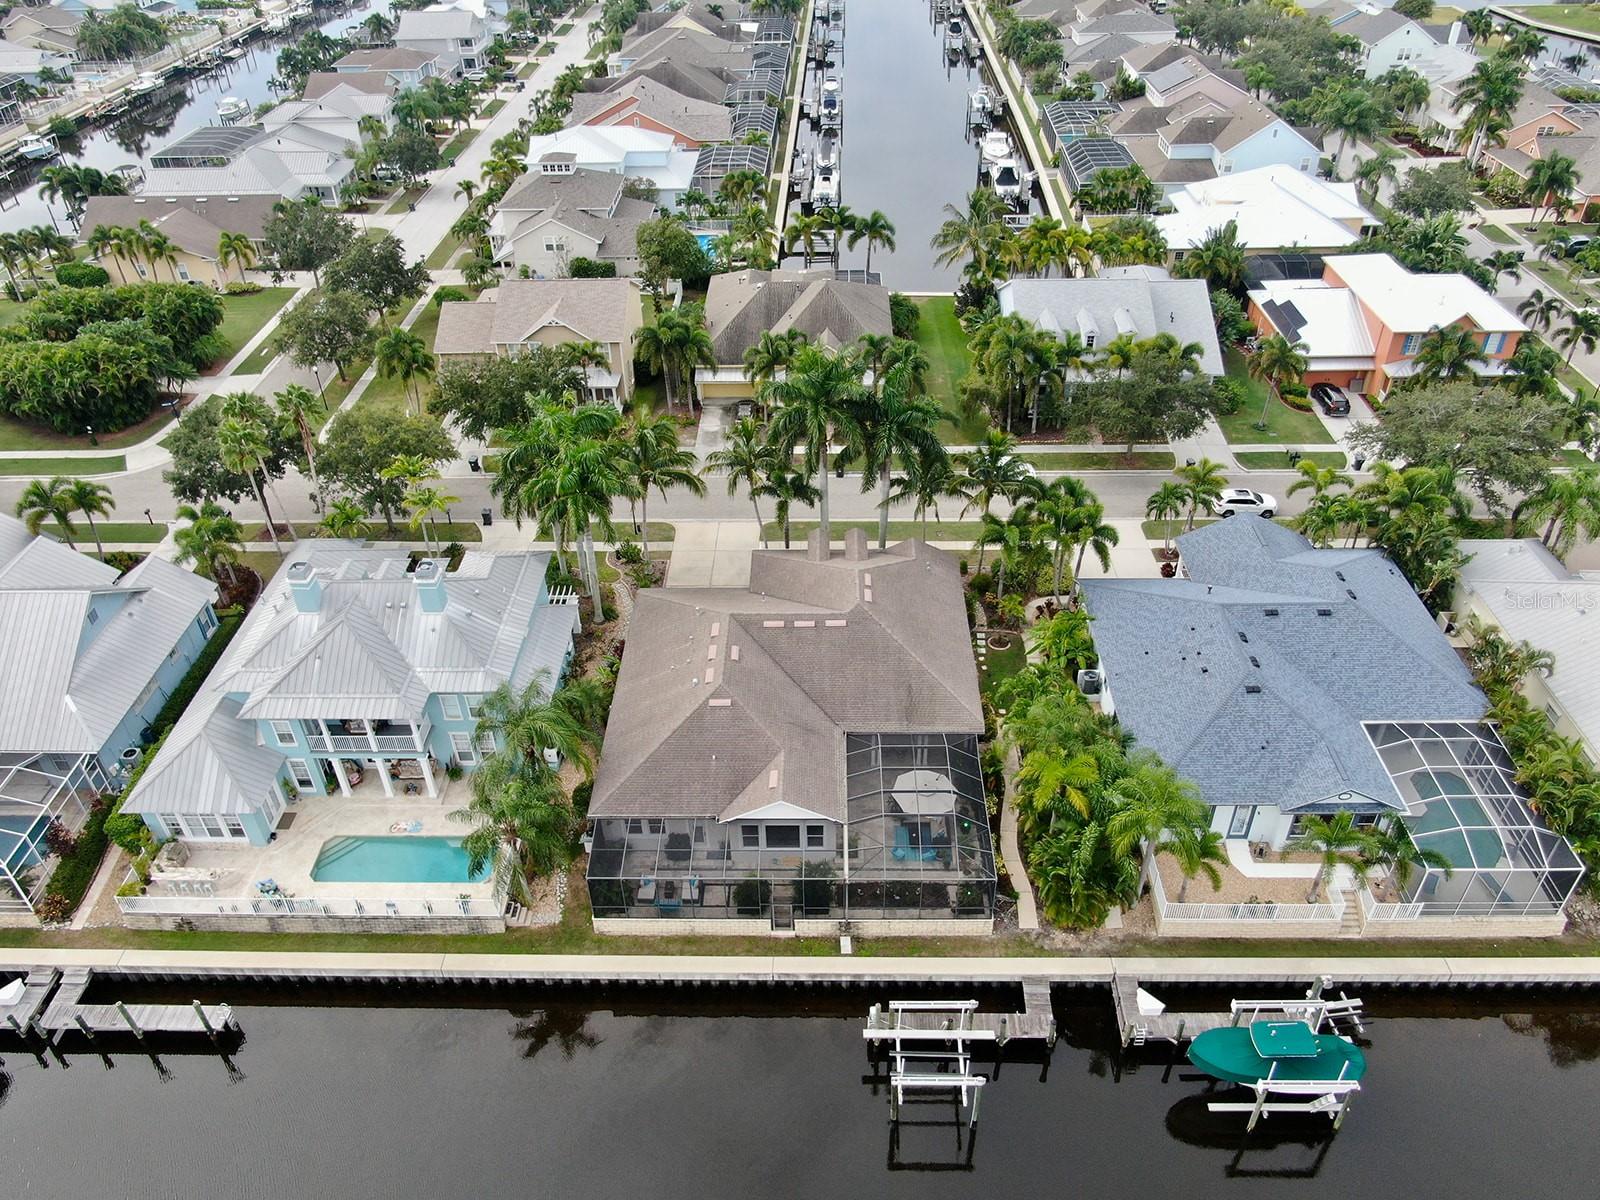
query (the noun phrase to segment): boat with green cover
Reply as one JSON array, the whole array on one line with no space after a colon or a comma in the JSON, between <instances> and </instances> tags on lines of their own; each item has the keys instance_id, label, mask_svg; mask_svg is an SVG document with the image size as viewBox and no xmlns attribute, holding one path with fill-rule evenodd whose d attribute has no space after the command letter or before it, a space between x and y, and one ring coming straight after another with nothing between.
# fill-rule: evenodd
<instances>
[{"instance_id":1,"label":"boat with green cover","mask_svg":"<svg viewBox=\"0 0 1600 1200\"><path fill-rule=\"evenodd\" d=\"M1305 1021L1256 1021L1247 1026L1234 1026L1204 1031L1192 1041L1188 1054L1190 1062L1204 1072L1222 1080L1250 1085L1262 1080L1303 1081L1359 1080L1367 1067L1363 1051L1341 1035L1318 1033Z\"/></svg>"}]
</instances>

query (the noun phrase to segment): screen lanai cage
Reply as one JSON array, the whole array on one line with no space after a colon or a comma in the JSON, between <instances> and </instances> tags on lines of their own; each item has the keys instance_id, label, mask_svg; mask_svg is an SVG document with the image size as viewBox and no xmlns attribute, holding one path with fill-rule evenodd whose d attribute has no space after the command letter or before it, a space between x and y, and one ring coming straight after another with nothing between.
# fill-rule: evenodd
<instances>
[{"instance_id":1,"label":"screen lanai cage","mask_svg":"<svg viewBox=\"0 0 1600 1200\"><path fill-rule=\"evenodd\" d=\"M1418 863L1397 900L1413 907L1408 916L1541 916L1559 913L1579 883L1584 867L1569 842L1544 826L1515 781L1511 758L1493 726L1483 722L1427 722L1369 723L1366 732L1409 811L1403 818L1417 848L1438 852L1452 869Z\"/></svg>"},{"instance_id":2,"label":"screen lanai cage","mask_svg":"<svg viewBox=\"0 0 1600 1200\"><path fill-rule=\"evenodd\" d=\"M974 736L966 735L850 735L846 747L845 822L799 818L754 821L705 818L599 818L594 821L588 878L594 917L663 917L856 920L989 919L993 914L997 874ZM832 798L818 809L837 809Z\"/></svg>"}]
</instances>

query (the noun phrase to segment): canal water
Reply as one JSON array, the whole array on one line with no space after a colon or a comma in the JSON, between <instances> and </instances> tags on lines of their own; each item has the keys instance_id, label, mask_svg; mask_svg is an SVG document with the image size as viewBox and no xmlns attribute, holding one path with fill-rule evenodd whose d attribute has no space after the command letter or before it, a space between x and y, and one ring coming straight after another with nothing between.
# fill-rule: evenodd
<instances>
[{"instance_id":1,"label":"canal water","mask_svg":"<svg viewBox=\"0 0 1600 1200\"><path fill-rule=\"evenodd\" d=\"M979 183L979 148L967 125L968 94L989 79L983 67L944 53L943 22L935 18L927 0L851 0L846 4L843 59L838 65L844 101L840 149L841 201L859 215L881 210L896 227L896 249L874 248L871 266L891 289L903 291L950 291L959 283L959 266L938 267L929 242L945 218L944 205L963 207L967 196ZM841 250L840 267L862 270L866 263L866 245ZM802 148L815 147L819 134L806 128L799 143ZM805 80L806 95L815 95L813 67ZM802 265L793 258L785 266Z\"/></svg>"},{"instance_id":2,"label":"canal water","mask_svg":"<svg viewBox=\"0 0 1600 1200\"><path fill-rule=\"evenodd\" d=\"M303 38L312 27L309 23L287 33L257 36L246 44L247 54L204 75L176 80L136 101L132 108L114 121L81 129L77 137L61 140L61 163L93 167L108 172L129 164L147 166L149 155L199 126L219 123L217 107L224 97L237 97L254 106L278 98L267 83L275 75L278 50ZM38 195L38 171L52 163L20 164L0 200L0 231L54 222L64 232L72 233L63 204L50 205ZM319 6L320 29L332 37L343 34L375 12L389 13L390 0L369 0L361 5Z\"/></svg>"},{"instance_id":3,"label":"canal water","mask_svg":"<svg viewBox=\"0 0 1600 1200\"><path fill-rule=\"evenodd\" d=\"M412 1003L385 992L243 994L230 988L245 1038L227 1057L192 1047L147 1055L125 1048L101 1057L81 1046L39 1062L7 1039L0 1047L0 1152L8 1195L19 1197L437 1198L463 1196L918 1197L1132 1196L1179 1200L1228 1194L1270 1197L1499 1197L1591 1195L1600 1160L1592 1119L1600 1088L1600 998L1475 992L1469 1000L1367 993L1369 1071L1344 1128L1335 1135L1324 1118L1271 1117L1247 1137L1241 1116L1206 1112L1206 1083L1162 1047L1119 1052L1104 991L1056 992L1062 1039L1049 1058L1011 1046L984 1090L976 1136L968 1135L947 1103L908 1107L897 1132L860 1034L871 993L681 991L661 993L434 993ZM1017 999L996 991L984 1003L1010 1007Z\"/></svg>"}]
</instances>

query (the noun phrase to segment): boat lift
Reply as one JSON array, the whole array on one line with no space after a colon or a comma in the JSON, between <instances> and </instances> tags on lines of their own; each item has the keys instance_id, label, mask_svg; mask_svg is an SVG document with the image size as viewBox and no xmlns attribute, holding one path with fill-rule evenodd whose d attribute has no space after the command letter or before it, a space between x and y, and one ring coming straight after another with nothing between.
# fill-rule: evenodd
<instances>
[{"instance_id":1,"label":"boat lift","mask_svg":"<svg viewBox=\"0 0 1600 1200\"><path fill-rule=\"evenodd\" d=\"M1354 1096L1361 1088L1358 1080L1345 1078L1348 1063L1341 1068L1340 1076L1332 1080L1294 1080L1273 1078L1277 1063L1273 1065L1268 1076L1251 1084L1242 1084L1255 1092L1254 1102L1212 1102L1207 1105L1208 1110L1215 1113L1248 1112L1250 1117L1246 1127L1247 1132L1254 1130L1261 1119L1274 1113L1330 1116L1335 1130L1341 1128ZM1302 1097L1299 1102L1270 1100L1273 1095Z\"/></svg>"},{"instance_id":2,"label":"boat lift","mask_svg":"<svg viewBox=\"0 0 1600 1200\"><path fill-rule=\"evenodd\" d=\"M966 1114L968 1130L976 1127L981 1090L988 1080L972 1070L972 1042L980 1041L997 1042L999 1031L993 1026L973 1020L979 1003L974 1000L905 1000L871 1007L864 1036L868 1042L887 1044L892 1065L889 1081L891 1121L898 1122L908 1093L950 1092Z\"/></svg>"}]
</instances>

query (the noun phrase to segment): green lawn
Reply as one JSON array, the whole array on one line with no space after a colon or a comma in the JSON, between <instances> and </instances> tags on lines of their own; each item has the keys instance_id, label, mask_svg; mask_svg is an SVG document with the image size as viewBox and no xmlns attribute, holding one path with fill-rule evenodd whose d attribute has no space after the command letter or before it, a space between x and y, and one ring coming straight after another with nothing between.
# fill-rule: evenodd
<instances>
[{"instance_id":1,"label":"green lawn","mask_svg":"<svg viewBox=\"0 0 1600 1200\"><path fill-rule=\"evenodd\" d=\"M419 199L427 190L427 186L419 186L404 190L383 212L390 214L398 214L406 211L408 205Z\"/></svg>"},{"instance_id":2,"label":"green lawn","mask_svg":"<svg viewBox=\"0 0 1600 1200\"><path fill-rule=\"evenodd\" d=\"M1169 452L1136 452L1131 456L1118 452L1053 452L1025 453L1022 457L1041 471L1116 470L1171 470L1176 466L1174 453Z\"/></svg>"},{"instance_id":3,"label":"green lawn","mask_svg":"<svg viewBox=\"0 0 1600 1200\"><path fill-rule=\"evenodd\" d=\"M1226 351L1227 374L1240 380L1246 388L1245 402L1237 413L1218 418L1224 437L1231 443L1251 444L1270 443L1299 444L1331 443L1334 439L1314 414L1293 409L1272 397L1266 385L1248 375L1243 355L1234 348ZM1267 429L1256 429L1255 424L1262 417L1264 404Z\"/></svg>"},{"instance_id":4,"label":"green lawn","mask_svg":"<svg viewBox=\"0 0 1600 1200\"><path fill-rule=\"evenodd\" d=\"M440 306L430 300L426 305L425 310L413 323L411 327L412 332L423 338L429 350L433 349L440 317Z\"/></svg>"},{"instance_id":5,"label":"green lawn","mask_svg":"<svg viewBox=\"0 0 1600 1200\"><path fill-rule=\"evenodd\" d=\"M69 459L49 459L22 457L0 457L0 476L48 477L54 475L84 476L120 473L126 470L126 457L121 454Z\"/></svg>"},{"instance_id":6,"label":"green lawn","mask_svg":"<svg viewBox=\"0 0 1600 1200\"><path fill-rule=\"evenodd\" d=\"M111 522L98 521L96 527L102 542L118 544L148 544L160 542L168 531L165 524L142 521ZM82 548L94 548L94 538L86 521L78 517L74 522L76 532L69 536ZM67 537L54 522L47 522L42 527L42 531L58 537Z\"/></svg>"},{"instance_id":7,"label":"green lawn","mask_svg":"<svg viewBox=\"0 0 1600 1200\"><path fill-rule=\"evenodd\" d=\"M461 238L451 233L447 232L441 241L428 256L425 262L426 267L431 270L444 269L449 265L451 258L462 245Z\"/></svg>"},{"instance_id":8,"label":"green lawn","mask_svg":"<svg viewBox=\"0 0 1600 1200\"><path fill-rule=\"evenodd\" d=\"M547 42L541 45L537 53L538 57L546 57L553 54L556 48L552 42Z\"/></svg>"},{"instance_id":9,"label":"green lawn","mask_svg":"<svg viewBox=\"0 0 1600 1200\"><path fill-rule=\"evenodd\" d=\"M1569 304L1586 305L1590 303L1592 298L1587 291L1574 281L1568 273L1546 261L1530 259L1524 261L1523 268L1532 271L1543 282L1551 287Z\"/></svg>"},{"instance_id":10,"label":"green lawn","mask_svg":"<svg viewBox=\"0 0 1600 1200\"><path fill-rule=\"evenodd\" d=\"M498 98L491 101L480 110L479 116L485 119L491 119L506 107L506 100L502 98Z\"/></svg>"},{"instance_id":11,"label":"green lawn","mask_svg":"<svg viewBox=\"0 0 1600 1200\"><path fill-rule=\"evenodd\" d=\"M1480 232L1489 240L1497 245L1508 246L1516 246L1516 240L1507 232L1494 224L1486 222L1480 226Z\"/></svg>"},{"instance_id":12,"label":"green lawn","mask_svg":"<svg viewBox=\"0 0 1600 1200\"><path fill-rule=\"evenodd\" d=\"M221 298L225 309L225 317L218 331L229 346L212 366L221 368L273 318L297 291L291 287L270 287L251 295L226 295Z\"/></svg>"},{"instance_id":13,"label":"green lawn","mask_svg":"<svg viewBox=\"0 0 1600 1200\"><path fill-rule=\"evenodd\" d=\"M475 139L479 131L470 128L461 131L444 147L441 153L442 165L447 168L453 166L457 158Z\"/></svg>"},{"instance_id":14,"label":"green lawn","mask_svg":"<svg viewBox=\"0 0 1600 1200\"><path fill-rule=\"evenodd\" d=\"M482 542L482 530L476 522L459 520L452 522L441 520L434 525L434 536L446 542ZM424 539L422 529L414 530L402 522L392 531L386 528L380 515L373 520L366 535L367 540L416 542L421 543ZM241 522L245 542L270 546L264 522ZM315 537L318 527L317 522L294 522L297 537Z\"/></svg>"},{"instance_id":15,"label":"green lawn","mask_svg":"<svg viewBox=\"0 0 1600 1200\"><path fill-rule=\"evenodd\" d=\"M1021 670L1026 664L1026 647L1024 639L1020 633L1009 633L1010 645L1003 649L996 649L985 645L985 656L978 660L980 689L985 696L990 695L995 687Z\"/></svg>"},{"instance_id":16,"label":"green lawn","mask_svg":"<svg viewBox=\"0 0 1600 1200\"><path fill-rule=\"evenodd\" d=\"M1240 467L1256 470L1290 470L1286 452L1274 451L1236 452L1234 456ZM1346 454L1339 451L1302 451L1302 460L1326 467L1344 468L1347 464Z\"/></svg>"},{"instance_id":17,"label":"green lawn","mask_svg":"<svg viewBox=\"0 0 1600 1200\"><path fill-rule=\"evenodd\" d=\"M561 37L571 32L574 26L570 21L559 25L556 29L554 35L556 37Z\"/></svg>"},{"instance_id":18,"label":"green lawn","mask_svg":"<svg viewBox=\"0 0 1600 1200\"><path fill-rule=\"evenodd\" d=\"M981 437L988 423L986 413L972 420L961 420L957 414L959 396L958 385L970 369L971 357L966 335L955 316L953 297L931 297L918 302L922 314L915 339L930 363L927 383L929 395L957 419L942 421L936 431L942 442L953 445L974 445Z\"/></svg>"},{"instance_id":19,"label":"green lawn","mask_svg":"<svg viewBox=\"0 0 1600 1200\"><path fill-rule=\"evenodd\" d=\"M531 61L527 61L516 71L516 78L523 80L530 78L534 73L537 68L537 63Z\"/></svg>"},{"instance_id":20,"label":"green lawn","mask_svg":"<svg viewBox=\"0 0 1600 1200\"><path fill-rule=\"evenodd\" d=\"M91 445L86 435L65 435L46 428L31 425L0 415L0 451L71 450L108 450L123 449L142 442L170 424L175 417L171 408L161 408L143 421L114 433L97 435L96 445Z\"/></svg>"},{"instance_id":21,"label":"green lawn","mask_svg":"<svg viewBox=\"0 0 1600 1200\"><path fill-rule=\"evenodd\" d=\"M234 375L244 375L260 374L266 370L279 353L275 345L275 339L268 337L253 352L242 361Z\"/></svg>"},{"instance_id":22,"label":"green lawn","mask_svg":"<svg viewBox=\"0 0 1600 1200\"><path fill-rule=\"evenodd\" d=\"M25 307L23 303L0 298L0 327L8 326L16 322L20 317Z\"/></svg>"},{"instance_id":23,"label":"green lawn","mask_svg":"<svg viewBox=\"0 0 1600 1200\"><path fill-rule=\"evenodd\" d=\"M1520 13L1547 24L1564 27L1586 34L1600 34L1600 16L1591 5L1540 5L1536 6L1519 6L1509 10L1515 13Z\"/></svg>"},{"instance_id":24,"label":"green lawn","mask_svg":"<svg viewBox=\"0 0 1600 1200\"><path fill-rule=\"evenodd\" d=\"M983 527L980 522L961 522L946 520L941 524L936 522L930 512L926 525L926 540L942 542L974 542ZM913 520L891 520L887 528L890 542L924 537L923 523ZM840 541L849 530L857 528L865 531L875 540L879 523L875 520L839 521L830 521L832 540ZM811 520L791 520L791 542L802 546L810 531L818 526L818 522ZM781 525L769 519L763 527L763 537L781 543L783 532ZM958 505L952 501L948 507L955 509Z\"/></svg>"}]
</instances>

